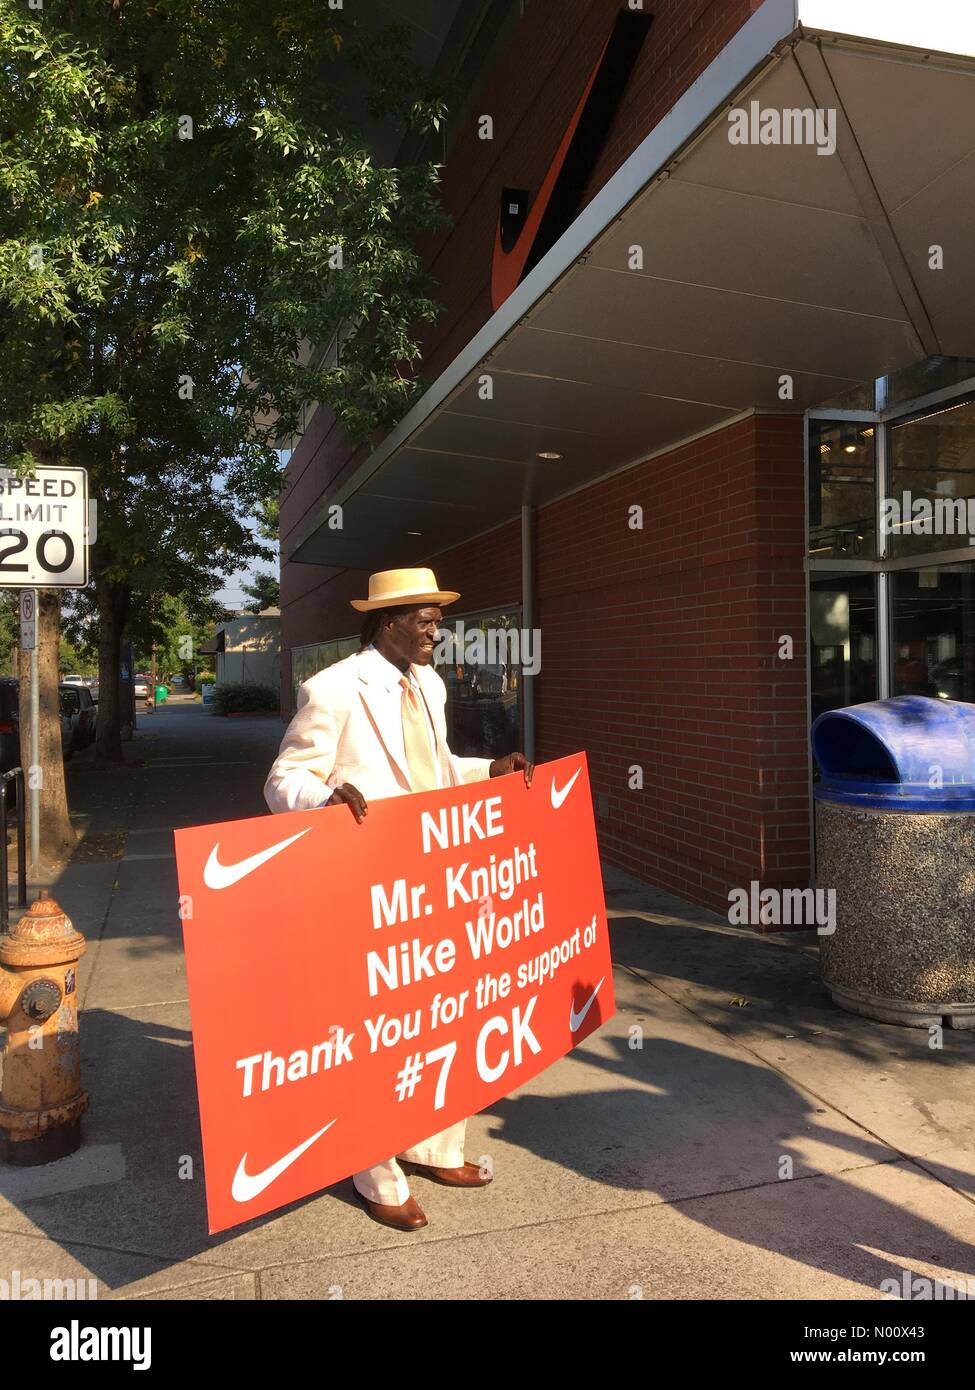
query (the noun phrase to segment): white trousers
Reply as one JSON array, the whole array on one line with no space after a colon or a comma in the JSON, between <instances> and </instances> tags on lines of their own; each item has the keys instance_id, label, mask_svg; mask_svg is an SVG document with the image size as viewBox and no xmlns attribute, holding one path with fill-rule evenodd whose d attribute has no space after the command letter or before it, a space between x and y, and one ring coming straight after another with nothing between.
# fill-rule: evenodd
<instances>
[{"instance_id":1,"label":"white trousers","mask_svg":"<svg viewBox=\"0 0 975 1390\"><path fill-rule=\"evenodd\" d=\"M353 1175L353 1183L357 1191L368 1200L386 1205L402 1206L410 1196L408 1181L396 1158L390 1159ZM464 1120L396 1156L415 1163L438 1167L457 1168L464 1164L464 1141L467 1120Z\"/></svg>"}]
</instances>

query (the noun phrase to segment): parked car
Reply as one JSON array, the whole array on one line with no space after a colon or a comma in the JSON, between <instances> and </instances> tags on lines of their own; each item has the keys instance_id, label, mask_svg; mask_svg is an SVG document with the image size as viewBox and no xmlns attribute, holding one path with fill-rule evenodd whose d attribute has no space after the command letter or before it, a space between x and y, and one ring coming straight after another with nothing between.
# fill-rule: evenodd
<instances>
[{"instance_id":1,"label":"parked car","mask_svg":"<svg viewBox=\"0 0 975 1390\"><path fill-rule=\"evenodd\" d=\"M0 772L7 772L20 764L20 741L18 699L18 681L16 677L0 677Z\"/></svg>"},{"instance_id":2,"label":"parked car","mask_svg":"<svg viewBox=\"0 0 975 1390\"><path fill-rule=\"evenodd\" d=\"M62 752L66 762L79 749L87 746L95 737L97 709L88 690L69 683L59 683L59 694ZM7 772L21 764L19 704L19 680L15 677L2 677L0 681L0 772Z\"/></svg>"},{"instance_id":3,"label":"parked car","mask_svg":"<svg viewBox=\"0 0 975 1390\"><path fill-rule=\"evenodd\" d=\"M136 675L134 685L134 695L137 700L147 698L148 686L148 677Z\"/></svg>"},{"instance_id":4,"label":"parked car","mask_svg":"<svg viewBox=\"0 0 975 1390\"><path fill-rule=\"evenodd\" d=\"M75 752L84 749L94 741L96 730L96 706L87 687L62 682L59 686L59 699L62 727L62 745L66 761Z\"/></svg>"},{"instance_id":5,"label":"parked car","mask_svg":"<svg viewBox=\"0 0 975 1390\"><path fill-rule=\"evenodd\" d=\"M61 684L70 684L81 685L85 684L86 679L79 674L66 674L61 679Z\"/></svg>"}]
</instances>

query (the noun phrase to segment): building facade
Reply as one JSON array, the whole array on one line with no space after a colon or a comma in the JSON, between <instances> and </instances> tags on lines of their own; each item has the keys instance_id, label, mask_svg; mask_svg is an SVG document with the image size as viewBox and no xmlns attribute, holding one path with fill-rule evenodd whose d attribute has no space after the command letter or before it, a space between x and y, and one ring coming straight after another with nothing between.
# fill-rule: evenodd
<instances>
[{"instance_id":1,"label":"building facade","mask_svg":"<svg viewBox=\"0 0 975 1390\"><path fill-rule=\"evenodd\" d=\"M215 665L216 685L235 684L259 685L274 689L281 684L280 632L280 609L269 608L257 613L241 613L217 625L214 638L201 648L201 655L213 656Z\"/></svg>"},{"instance_id":2,"label":"building facade","mask_svg":"<svg viewBox=\"0 0 975 1390\"><path fill-rule=\"evenodd\" d=\"M975 598L966 499L975 497L975 268L967 248L975 211L975 24L957 4L894 6L869 0L533 1L481 7L495 28L446 154L442 194L452 226L422 247L446 310L422 338L427 392L395 431L354 451L327 410L313 411L290 457L281 505L282 711L291 713L300 681L357 648L358 617L350 607L371 570L428 562L462 600L444 613L460 640L443 667L457 752L524 748L538 761L586 749L605 859L677 895L725 911L731 887L806 885L811 874L809 720L823 709L907 691L975 701Z\"/></svg>"}]
</instances>

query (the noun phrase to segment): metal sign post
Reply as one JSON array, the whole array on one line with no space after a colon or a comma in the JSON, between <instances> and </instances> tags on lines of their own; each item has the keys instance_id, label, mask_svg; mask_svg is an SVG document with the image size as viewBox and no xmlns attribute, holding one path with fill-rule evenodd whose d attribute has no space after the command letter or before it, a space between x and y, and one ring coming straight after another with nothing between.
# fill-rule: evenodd
<instances>
[{"instance_id":1,"label":"metal sign post","mask_svg":"<svg viewBox=\"0 0 975 1390\"><path fill-rule=\"evenodd\" d=\"M30 767L25 770L25 792L29 792L31 829L30 850L32 868L36 868L40 855L39 725L40 721L39 665L37 643L38 588L84 588L88 582L88 548L93 538L90 524L87 471L83 468L37 466L32 476L21 476L6 468L0 468L0 588L20 589L21 649L30 653ZM24 702L20 699L20 716L25 717Z\"/></svg>"},{"instance_id":2,"label":"metal sign post","mask_svg":"<svg viewBox=\"0 0 975 1390\"><path fill-rule=\"evenodd\" d=\"M39 859L40 833L40 790L36 773L39 761L39 689L38 656L36 634L37 590L33 589L22 589L20 595L20 649L30 652L30 703L29 707L31 775L27 780L30 797L30 808L31 868L35 869Z\"/></svg>"},{"instance_id":3,"label":"metal sign post","mask_svg":"<svg viewBox=\"0 0 975 1390\"><path fill-rule=\"evenodd\" d=\"M38 651L35 644L30 653L31 686L30 711L30 741L31 763L29 784L30 804L30 854L32 870L36 870L40 856L40 800L39 769L39 730L40 716Z\"/></svg>"}]
</instances>

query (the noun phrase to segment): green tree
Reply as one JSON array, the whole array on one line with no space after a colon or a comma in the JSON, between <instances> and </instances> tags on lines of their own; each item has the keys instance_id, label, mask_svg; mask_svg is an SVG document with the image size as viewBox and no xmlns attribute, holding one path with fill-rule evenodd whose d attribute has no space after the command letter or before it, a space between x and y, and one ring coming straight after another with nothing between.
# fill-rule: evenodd
<instances>
[{"instance_id":1,"label":"green tree","mask_svg":"<svg viewBox=\"0 0 975 1390\"><path fill-rule=\"evenodd\" d=\"M253 577L253 583L244 586L244 593L251 598L251 602L243 607L245 612L257 613L268 607L278 607L280 597L280 586L278 578L269 572L257 572Z\"/></svg>"},{"instance_id":2,"label":"green tree","mask_svg":"<svg viewBox=\"0 0 975 1390\"><path fill-rule=\"evenodd\" d=\"M277 542L279 533L280 498L276 496L265 501L258 509L258 534L265 539Z\"/></svg>"},{"instance_id":3,"label":"green tree","mask_svg":"<svg viewBox=\"0 0 975 1390\"><path fill-rule=\"evenodd\" d=\"M18 0L0 1L0 464L27 472L41 462L87 466L99 512L91 559L99 635L99 759L120 760L117 678L120 640L140 600L210 591L209 578L271 554L247 521L281 491L282 475L275 445L298 431L302 408L313 400L331 405L354 441L363 443L404 414L417 392L415 328L437 314L414 238L441 224L435 165L392 169L375 162L352 110L421 130L439 124L443 102L405 58L401 33L375 32L320 0L53 0L34 12ZM334 345L323 356L308 344Z\"/></svg>"},{"instance_id":4,"label":"green tree","mask_svg":"<svg viewBox=\"0 0 975 1390\"><path fill-rule=\"evenodd\" d=\"M16 654L20 638L19 607L19 596L17 590L0 590L0 675L17 675Z\"/></svg>"}]
</instances>

